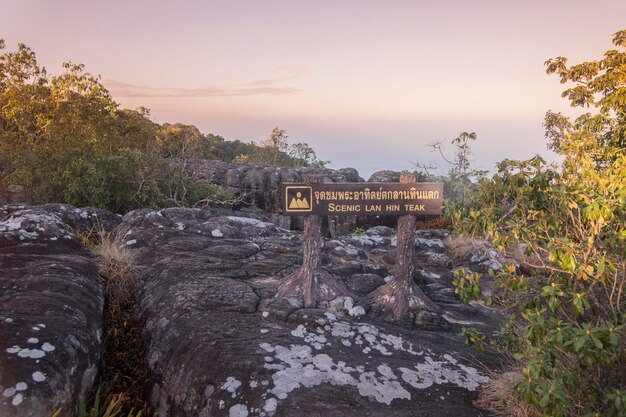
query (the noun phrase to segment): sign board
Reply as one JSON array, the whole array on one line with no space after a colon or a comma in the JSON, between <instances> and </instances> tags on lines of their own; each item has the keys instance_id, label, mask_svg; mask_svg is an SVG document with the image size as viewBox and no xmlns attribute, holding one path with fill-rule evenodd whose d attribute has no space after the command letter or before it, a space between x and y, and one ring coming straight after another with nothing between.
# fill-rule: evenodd
<instances>
[{"instance_id":1,"label":"sign board","mask_svg":"<svg viewBox=\"0 0 626 417\"><path fill-rule=\"evenodd\" d=\"M308 184L294 184L284 183L283 188L283 215L299 216L315 214L319 215L442 215L443 183L330 183Z\"/></svg>"}]
</instances>

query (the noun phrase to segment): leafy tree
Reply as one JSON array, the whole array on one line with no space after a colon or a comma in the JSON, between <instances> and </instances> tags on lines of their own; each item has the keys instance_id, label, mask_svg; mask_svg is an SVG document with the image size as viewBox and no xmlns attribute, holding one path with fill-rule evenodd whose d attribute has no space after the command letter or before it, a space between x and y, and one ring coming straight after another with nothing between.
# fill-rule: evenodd
<instances>
[{"instance_id":1,"label":"leafy tree","mask_svg":"<svg viewBox=\"0 0 626 417\"><path fill-rule=\"evenodd\" d=\"M82 65L67 63L63 65L64 73L51 77L37 62L34 52L21 43L16 52L0 52L0 153L2 157L2 188L17 187L22 189L33 203L56 202L60 201L80 206L96 206L119 212L142 206L159 204L161 198L158 183L163 160L155 154L156 145L155 126L147 118L145 113L120 110L98 78L86 72Z\"/></svg>"},{"instance_id":2,"label":"leafy tree","mask_svg":"<svg viewBox=\"0 0 626 417\"><path fill-rule=\"evenodd\" d=\"M234 162L243 163L252 162L275 166L285 166L297 168L310 166L323 168L331 161L325 161L319 160L314 150L306 143L301 143L289 144L286 130L275 127L267 138L261 141L260 146L252 144L252 148L245 149L233 159Z\"/></svg>"},{"instance_id":3,"label":"leafy tree","mask_svg":"<svg viewBox=\"0 0 626 417\"><path fill-rule=\"evenodd\" d=\"M228 162L234 162L236 158L242 155L247 156L248 158L256 152L258 148L258 146L252 142L248 143L243 142L239 140L233 141L223 141L218 144L219 154L219 159Z\"/></svg>"},{"instance_id":4,"label":"leafy tree","mask_svg":"<svg viewBox=\"0 0 626 417\"><path fill-rule=\"evenodd\" d=\"M624 416L626 408L626 294L626 151L624 147L626 74L624 52L606 51L604 59L567 67L565 57L547 61L547 73L559 73L562 82L573 81L577 84L563 93L573 104L596 107L596 113L583 115L573 123L560 114L548 113L546 123L549 146L565 157L561 166L549 165L538 156L526 161L502 161L492 179L480 183L465 209L457 212L457 225L461 232L489 235L497 246L516 257L522 268L507 264L497 273L492 273L500 290L496 302L515 313L492 340L494 346L513 355L520 363L523 377L517 387L525 398L545 416ZM477 275L460 271L455 278L456 292L465 300L480 298L481 293ZM474 330L465 330L466 341L482 344L485 337ZM613 38L615 45L625 47L626 31L620 31Z\"/></svg>"},{"instance_id":5,"label":"leafy tree","mask_svg":"<svg viewBox=\"0 0 626 417\"><path fill-rule=\"evenodd\" d=\"M186 125L178 123L174 124L165 123L160 128L158 134L161 145L163 158L177 158L186 160L193 159L201 159L204 155L204 148L205 144L204 137L197 127L192 125Z\"/></svg>"},{"instance_id":6,"label":"leafy tree","mask_svg":"<svg viewBox=\"0 0 626 417\"><path fill-rule=\"evenodd\" d=\"M314 150L306 143L296 143L289 146L288 152L288 156L290 157L292 162L291 165L295 167L313 166L314 167L324 168L330 161L319 160Z\"/></svg>"},{"instance_id":7,"label":"leafy tree","mask_svg":"<svg viewBox=\"0 0 626 417\"><path fill-rule=\"evenodd\" d=\"M258 158L260 162L271 165L276 166L282 165L285 160L285 153L288 149L288 146L286 130L275 127L267 138L261 141L261 147Z\"/></svg>"},{"instance_id":8,"label":"leafy tree","mask_svg":"<svg viewBox=\"0 0 626 417\"><path fill-rule=\"evenodd\" d=\"M613 44L618 48L606 51L602 59L583 62L572 66L567 65L567 58L559 57L546 61L548 74L557 74L562 84L571 83L575 84L563 92L562 97L568 99L572 107L594 108L596 113L586 113L575 119L574 123L570 123L568 119L549 112L545 121L550 148L556 151L561 151L566 140L580 140L581 144L587 141L579 135L592 136L599 146L595 151L594 159L601 163L614 157L607 151L622 150L626 147L626 29L613 34Z\"/></svg>"}]
</instances>

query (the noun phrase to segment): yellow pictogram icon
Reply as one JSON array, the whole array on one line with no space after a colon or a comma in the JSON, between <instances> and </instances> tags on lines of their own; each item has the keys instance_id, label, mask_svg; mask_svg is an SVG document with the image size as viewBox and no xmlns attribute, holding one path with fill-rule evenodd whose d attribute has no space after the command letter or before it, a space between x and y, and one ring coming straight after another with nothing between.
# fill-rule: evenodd
<instances>
[{"instance_id":1,"label":"yellow pictogram icon","mask_svg":"<svg viewBox=\"0 0 626 417\"><path fill-rule=\"evenodd\" d=\"M297 197L292 197L291 201L289 205L289 209L308 209L309 205L306 197L302 197L302 193L297 191L296 196Z\"/></svg>"},{"instance_id":2,"label":"yellow pictogram icon","mask_svg":"<svg viewBox=\"0 0 626 417\"><path fill-rule=\"evenodd\" d=\"M285 202L286 212L309 212L312 210L311 205L312 192L312 188L307 186L287 186L286 189Z\"/></svg>"}]
</instances>

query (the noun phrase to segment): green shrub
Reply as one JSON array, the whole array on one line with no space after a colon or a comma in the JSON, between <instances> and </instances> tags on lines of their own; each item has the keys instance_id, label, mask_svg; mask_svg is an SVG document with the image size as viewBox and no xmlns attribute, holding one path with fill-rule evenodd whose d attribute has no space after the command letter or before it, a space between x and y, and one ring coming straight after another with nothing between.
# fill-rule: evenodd
<instances>
[{"instance_id":1,"label":"green shrub","mask_svg":"<svg viewBox=\"0 0 626 417\"><path fill-rule=\"evenodd\" d=\"M454 214L458 231L470 234L489 236L500 250L525 251L520 257L521 273L515 267L505 267L494 276L500 291L497 298L501 306L521 315L519 321L514 315L494 338L491 344L512 354L521 364L523 379L516 385L527 401L547 416L626 416L626 344L624 336L626 323L626 225L626 147L623 139L626 126L626 57L624 52L608 51L603 60L566 67L564 58L548 61L548 72L558 72L564 82L571 81L579 85L563 93L577 105L597 105L598 115L582 115L573 123L561 123L561 133L550 132L551 146L565 157L561 167L549 166L539 156L525 161L505 161L499 164L497 173L490 179L481 182L465 208L458 209ZM465 274L455 278L456 291L464 301L481 298L476 278ZM479 335L465 330L466 342L484 344ZM626 47L626 30L614 37L615 46Z\"/></svg>"}]
</instances>

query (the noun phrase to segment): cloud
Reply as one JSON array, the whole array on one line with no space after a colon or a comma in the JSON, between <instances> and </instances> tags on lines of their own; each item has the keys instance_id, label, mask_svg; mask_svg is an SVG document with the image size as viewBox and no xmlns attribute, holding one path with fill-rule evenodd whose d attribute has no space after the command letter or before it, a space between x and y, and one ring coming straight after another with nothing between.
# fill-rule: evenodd
<instances>
[{"instance_id":1,"label":"cloud","mask_svg":"<svg viewBox=\"0 0 626 417\"><path fill-rule=\"evenodd\" d=\"M284 81L292 80L308 73L308 66L281 66L277 68L280 74L276 78L260 79L240 84L228 85L220 85L190 88L158 87L145 86L112 79L104 80L104 83L109 90L113 97L119 98L123 97L146 98L204 97L220 97L262 95L294 95L302 92L300 88L280 85Z\"/></svg>"}]
</instances>

